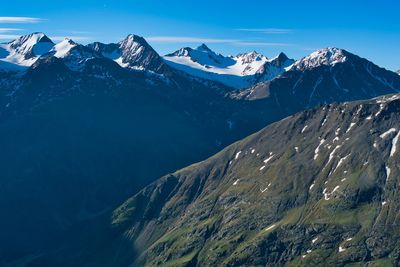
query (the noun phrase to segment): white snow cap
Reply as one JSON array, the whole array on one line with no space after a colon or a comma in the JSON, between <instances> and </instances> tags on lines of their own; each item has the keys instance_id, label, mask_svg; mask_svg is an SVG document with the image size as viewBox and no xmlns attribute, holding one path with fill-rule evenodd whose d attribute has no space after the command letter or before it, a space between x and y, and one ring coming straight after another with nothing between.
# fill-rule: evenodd
<instances>
[{"instance_id":1,"label":"white snow cap","mask_svg":"<svg viewBox=\"0 0 400 267\"><path fill-rule=\"evenodd\" d=\"M51 52L54 52L54 56L58 58L62 58L66 57L71 49L77 45L75 42L68 38L65 38L64 40L54 46Z\"/></svg>"},{"instance_id":2,"label":"white snow cap","mask_svg":"<svg viewBox=\"0 0 400 267\"><path fill-rule=\"evenodd\" d=\"M346 53L343 49L335 48L328 47L328 48L321 49L316 51L312 53L308 56L303 58L295 63L294 62L294 67L298 69L312 68L317 67L323 65L334 65L338 63L342 63L346 61Z\"/></svg>"},{"instance_id":3,"label":"white snow cap","mask_svg":"<svg viewBox=\"0 0 400 267\"><path fill-rule=\"evenodd\" d=\"M33 52L34 56L39 56L43 54L48 52L54 44L47 36L43 33L36 32L28 35L22 36L15 40L9 43L10 47L15 49L16 52L20 54L27 55L27 54Z\"/></svg>"},{"instance_id":4,"label":"white snow cap","mask_svg":"<svg viewBox=\"0 0 400 267\"><path fill-rule=\"evenodd\" d=\"M253 52L246 53L242 53L237 55L236 58L239 58L237 59L241 60L242 64L248 64L257 61L262 61L264 62L268 60L269 59L265 56L255 51L251 51Z\"/></svg>"},{"instance_id":5,"label":"white snow cap","mask_svg":"<svg viewBox=\"0 0 400 267\"><path fill-rule=\"evenodd\" d=\"M15 66L16 68L21 67L28 67L32 65L40 56L50 51L50 50L55 44L43 33L38 32L27 35L22 36L8 43L0 44L0 61L8 63L10 67Z\"/></svg>"},{"instance_id":6,"label":"white snow cap","mask_svg":"<svg viewBox=\"0 0 400 267\"><path fill-rule=\"evenodd\" d=\"M131 34L129 34L126 38L119 42L120 45L122 49L128 50L131 51L136 51L138 48L143 46L144 44L144 39L141 37Z\"/></svg>"},{"instance_id":7,"label":"white snow cap","mask_svg":"<svg viewBox=\"0 0 400 267\"><path fill-rule=\"evenodd\" d=\"M288 59L283 53L273 59L269 59L265 56L255 51L245 53L241 53L235 56L224 56L213 51L204 44L194 49L188 47L182 48L171 54L166 55L164 58L167 64L177 69L185 72L191 75L211 80L215 80L235 88L245 88L253 84L257 77L262 80L270 80L282 74L288 66L292 64L293 60Z\"/></svg>"}]
</instances>

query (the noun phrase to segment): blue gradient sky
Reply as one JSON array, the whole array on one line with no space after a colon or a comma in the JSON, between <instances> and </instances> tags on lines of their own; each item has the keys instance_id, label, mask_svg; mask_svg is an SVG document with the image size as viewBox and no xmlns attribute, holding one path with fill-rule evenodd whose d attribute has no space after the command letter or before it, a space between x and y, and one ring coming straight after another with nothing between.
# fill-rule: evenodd
<instances>
[{"instance_id":1,"label":"blue gradient sky","mask_svg":"<svg viewBox=\"0 0 400 267\"><path fill-rule=\"evenodd\" d=\"M83 44L96 40L104 42L115 42L132 33L146 37L151 45L161 54L169 53L183 46L196 46L203 42L216 51L225 54L235 54L246 51L255 50L271 57L282 51L294 58L300 58L319 48L330 46L343 48L373 61L383 67L393 70L400 69L400 23L399 19L400 9L400 0L382 0L378 1L366 0L339 0L326 2L318 0L286 1L250 0L246 1L204 0L200 1L156 0L132 0L128 1L116 0L111 1L87 0L51 1L46 0L36 1L19 0L21 1L4 1L1 5L0 17L22 17L39 18L39 21L25 20L10 22L0 18L0 41L6 41L14 36L37 31L42 31L58 40L62 37L68 36Z\"/></svg>"}]
</instances>

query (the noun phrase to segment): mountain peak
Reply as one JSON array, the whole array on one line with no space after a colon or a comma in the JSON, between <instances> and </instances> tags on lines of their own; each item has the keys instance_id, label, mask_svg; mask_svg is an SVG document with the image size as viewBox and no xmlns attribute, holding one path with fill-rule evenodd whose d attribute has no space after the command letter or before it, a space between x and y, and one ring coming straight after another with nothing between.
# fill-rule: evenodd
<instances>
[{"instance_id":1,"label":"mountain peak","mask_svg":"<svg viewBox=\"0 0 400 267\"><path fill-rule=\"evenodd\" d=\"M143 37L134 34L130 34L122 40L117 43L104 44L104 43L97 42L87 45L87 46L100 54L105 57L114 61L122 67L141 71L146 70L158 73L167 73L165 65L161 58L158 54L147 42Z\"/></svg>"},{"instance_id":2,"label":"mountain peak","mask_svg":"<svg viewBox=\"0 0 400 267\"><path fill-rule=\"evenodd\" d=\"M35 32L33 33L21 36L18 38L8 43L12 46L11 47L15 48L20 45L24 44L32 46L40 42L44 42L53 43L44 33L40 32Z\"/></svg>"},{"instance_id":3,"label":"mountain peak","mask_svg":"<svg viewBox=\"0 0 400 267\"><path fill-rule=\"evenodd\" d=\"M330 47L326 48L320 49L303 58L297 62L295 64L296 67L300 69L318 67L322 65L330 65L332 66L338 63L342 63L346 61L348 52L342 49L341 49L334 47Z\"/></svg>"},{"instance_id":4,"label":"mountain peak","mask_svg":"<svg viewBox=\"0 0 400 267\"><path fill-rule=\"evenodd\" d=\"M283 61L287 60L288 58L286 54L282 52L277 56L277 58L278 60Z\"/></svg>"},{"instance_id":5,"label":"mountain peak","mask_svg":"<svg viewBox=\"0 0 400 267\"><path fill-rule=\"evenodd\" d=\"M137 35L131 34L129 34L126 38L119 42L120 45L125 47L126 48L130 48L136 44L138 44L142 46L149 46L149 45L146 40L142 37Z\"/></svg>"},{"instance_id":6,"label":"mountain peak","mask_svg":"<svg viewBox=\"0 0 400 267\"><path fill-rule=\"evenodd\" d=\"M184 47L172 53L165 55L167 57L186 57L190 56L191 51L193 51L193 49L189 47Z\"/></svg>"},{"instance_id":7,"label":"mountain peak","mask_svg":"<svg viewBox=\"0 0 400 267\"><path fill-rule=\"evenodd\" d=\"M295 62L293 59L289 59L285 53L281 52L279 55L268 61L276 66L285 68L290 66L291 65Z\"/></svg>"},{"instance_id":8,"label":"mountain peak","mask_svg":"<svg viewBox=\"0 0 400 267\"><path fill-rule=\"evenodd\" d=\"M213 52L208 46L203 43L204 44L202 44L195 49L197 50L207 52Z\"/></svg>"},{"instance_id":9,"label":"mountain peak","mask_svg":"<svg viewBox=\"0 0 400 267\"><path fill-rule=\"evenodd\" d=\"M129 34L126 38L119 42L120 48L122 50L122 54L125 56L133 55L139 53L144 50L146 49L155 53L154 49L150 46L144 38L133 34Z\"/></svg>"},{"instance_id":10,"label":"mountain peak","mask_svg":"<svg viewBox=\"0 0 400 267\"><path fill-rule=\"evenodd\" d=\"M30 66L36 61L38 57L50 51L54 44L44 33L39 32L35 32L30 34L22 36L10 42L1 45L0 47L5 51L2 56L4 62L5 61L16 65L25 66Z\"/></svg>"},{"instance_id":11,"label":"mountain peak","mask_svg":"<svg viewBox=\"0 0 400 267\"><path fill-rule=\"evenodd\" d=\"M244 64L251 63L255 61L265 61L268 59L265 56L255 51L251 51L253 52L243 53L241 53L237 55L237 59L238 57Z\"/></svg>"},{"instance_id":12,"label":"mountain peak","mask_svg":"<svg viewBox=\"0 0 400 267\"><path fill-rule=\"evenodd\" d=\"M157 72L161 72L165 67L163 62L161 58L158 54L147 42L143 37L133 34L129 34L125 39L119 42L119 50L121 56L115 61L123 67L128 67L133 69L142 70L146 69L151 70Z\"/></svg>"},{"instance_id":13,"label":"mountain peak","mask_svg":"<svg viewBox=\"0 0 400 267\"><path fill-rule=\"evenodd\" d=\"M73 46L79 45L71 39L69 38L63 38L65 39L61 42L67 43L71 45L75 45Z\"/></svg>"},{"instance_id":14,"label":"mountain peak","mask_svg":"<svg viewBox=\"0 0 400 267\"><path fill-rule=\"evenodd\" d=\"M77 46L78 44L76 43L72 40L68 38L65 38L64 40L57 44L52 48L51 52L54 52L54 56L60 58L64 58L69 52L72 48Z\"/></svg>"}]
</instances>

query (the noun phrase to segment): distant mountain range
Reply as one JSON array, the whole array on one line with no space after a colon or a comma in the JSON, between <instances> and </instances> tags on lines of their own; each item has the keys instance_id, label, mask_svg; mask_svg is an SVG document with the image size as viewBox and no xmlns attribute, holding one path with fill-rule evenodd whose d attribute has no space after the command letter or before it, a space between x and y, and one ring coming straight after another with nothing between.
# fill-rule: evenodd
<instances>
[{"instance_id":1,"label":"distant mountain range","mask_svg":"<svg viewBox=\"0 0 400 267\"><path fill-rule=\"evenodd\" d=\"M400 91L400 76L344 50L335 48L321 49L304 58L294 62L282 54L272 60L256 53L243 54L235 57L224 57L213 52L204 45L196 49L185 48L162 58L142 37L130 35L118 43L110 44L95 43L84 46L68 39L56 44L43 33L34 33L0 45L0 139L2 170L0 202L0 212L8 215L0 220L0 227L7 230L0 237L0 264L14 264L24 261L36 261L38 255L45 255L52 249L57 250L73 242L75 237L88 234L103 227L107 228L112 211L122 202L159 177L210 156L233 142L245 137L280 119L319 104L370 98ZM90 257L75 251L70 256L72 261L77 257L86 264ZM229 84L228 78L242 83Z\"/></svg>"},{"instance_id":2,"label":"distant mountain range","mask_svg":"<svg viewBox=\"0 0 400 267\"><path fill-rule=\"evenodd\" d=\"M387 93L394 92L398 92L397 77L395 73L378 67L371 62L356 55L352 54L345 50L336 48L326 48L314 52L308 56L297 61L285 72L273 80L259 83L247 89L241 90L238 96L250 99L258 99L273 96L278 99L282 109L295 105L299 105L303 107L312 107L321 103L330 103L336 101L347 101L350 99L368 99L380 94L378 91Z\"/></svg>"},{"instance_id":3,"label":"distant mountain range","mask_svg":"<svg viewBox=\"0 0 400 267\"><path fill-rule=\"evenodd\" d=\"M237 88L244 88L261 81L271 80L284 72L287 67L294 63L294 60L288 59L286 55L282 53L272 59L270 59L254 51L249 53L240 54L234 57L232 56L226 57L216 53L203 44L195 49L187 47L165 56L166 63L172 67L183 71L191 75L207 79L215 80L232 87Z\"/></svg>"},{"instance_id":4,"label":"distant mountain range","mask_svg":"<svg viewBox=\"0 0 400 267\"><path fill-rule=\"evenodd\" d=\"M262 82L270 81L288 71L298 70L302 72L322 66L331 66L350 61L346 58L355 56L342 49L333 48L321 49L304 58L297 61L290 59L283 53L271 59L254 51L249 53L243 53L236 56L224 56L213 51L204 44L195 49L187 47L182 48L175 52L162 57L141 37L131 34L118 43L105 44L96 42L83 46L67 38L56 45L44 33L33 33L4 44L0 44L0 70L8 72L20 71L30 67L39 59L51 57L62 59L71 70L77 70L84 67L86 61L100 58L109 59L117 63L122 67L142 71L148 71L161 74L166 74L174 68L195 77L219 82L227 86L239 89L247 88ZM374 76L373 72L368 75Z\"/></svg>"}]
</instances>

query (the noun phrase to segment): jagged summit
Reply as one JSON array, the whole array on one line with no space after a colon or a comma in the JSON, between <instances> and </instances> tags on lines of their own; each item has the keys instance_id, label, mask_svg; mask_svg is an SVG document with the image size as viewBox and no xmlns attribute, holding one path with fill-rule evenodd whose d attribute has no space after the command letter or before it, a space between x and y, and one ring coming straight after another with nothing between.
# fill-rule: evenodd
<instances>
[{"instance_id":1,"label":"jagged summit","mask_svg":"<svg viewBox=\"0 0 400 267\"><path fill-rule=\"evenodd\" d=\"M158 54L147 42L143 37L134 34L130 34L125 38L117 43L104 44L99 42L91 43L86 46L90 48L101 54L105 57L113 60L123 67L138 70L147 70L159 73L162 73L166 71L166 67L162 59Z\"/></svg>"},{"instance_id":2,"label":"jagged summit","mask_svg":"<svg viewBox=\"0 0 400 267\"><path fill-rule=\"evenodd\" d=\"M161 58L158 54L147 42L144 38L133 34L129 34L126 38L119 43L119 47L121 55L120 59L116 61L122 66L125 66L136 69L144 70L148 69L153 71L158 72L162 71L165 67L163 62Z\"/></svg>"},{"instance_id":3,"label":"jagged summit","mask_svg":"<svg viewBox=\"0 0 400 267\"><path fill-rule=\"evenodd\" d=\"M171 57L175 56L180 57L185 57L189 56L190 53L193 49L189 47L184 47L172 53L165 55L167 57Z\"/></svg>"},{"instance_id":4,"label":"jagged summit","mask_svg":"<svg viewBox=\"0 0 400 267\"><path fill-rule=\"evenodd\" d=\"M208 46L203 43L204 44L202 44L196 48L196 50L201 51L209 52L213 52Z\"/></svg>"},{"instance_id":5,"label":"jagged summit","mask_svg":"<svg viewBox=\"0 0 400 267\"><path fill-rule=\"evenodd\" d=\"M64 40L54 46L51 50L52 55L59 58L63 58L67 56L70 52L70 50L78 46L80 46L72 40L68 38L65 38Z\"/></svg>"},{"instance_id":6,"label":"jagged summit","mask_svg":"<svg viewBox=\"0 0 400 267\"><path fill-rule=\"evenodd\" d=\"M35 32L27 35L22 36L10 42L9 43L10 48L13 48L17 52L25 55L32 51L33 47L38 44L41 43L48 43L52 45L54 45L54 43L43 33L39 32Z\"/></svg>"},{"instance_id":7,"label":"jagged summit","mask_svg":"<svg viewBox=\"0 0 400 267\"><path fill-rule=\"evenodd\" d=\"M288 59L289 61L289 59L285 53L281 52L278 56L273 59L274 60L276 61L279 66L283 66Z\"/></svg>"},{"instance_id":8,"label":"jagged summit","mask_svg":"<svg viewBox=\"0 0 400 267\"><path fill-rule=\"evenodd\" d=\"M268 58L261 54L255 51L251 51L253 52L245 53L241 53L236 56L236 58L237 58L243 62L244 64L248 64L253 62L256 61L264 61L268 60Z\"/></svg>"},{"instance_id":9,"label":"jagged summit","mask_svg":"<svg viewBox=\"0 0 400 267\"><path fill-rule=\"evenodd\" d=\"M64 40L54 46L50 52L48 56L51 56L62 59L67 67L72 70L79 71L83 70L85 68L86 62L92 59L97 58L102 58L102 55L96 51L86 46L79 44L68 38L65 38Z\"/></svg>"},{"instance_id":10,"label":"jagged summit","mask_svg":"<svg viewBox=\"0 0 400 267\"><path fill-rule=\"evenodd\" d=\"M320 49L314 52L298 61L294 64L295 67L301 69L318 67L322 65L332 65L332 66L336 64L345 62L347 58L346 55L350 54L349 53L343 49L341 49L333 47L330 47L326 48Z\"/></svg>"},{"instance_id":11,"label":"jagged summit","mask_svg":"<svg viewBox=\"0 0 400 267\"><path fill-rule=\"evenodd\" d=\"M150 46L144 38L140 36L132 34L129 34L128 36L119 42L121 48L125 49L134 50L139 46L143 46L148 47Z\"/></svg>"}]
</instances>

